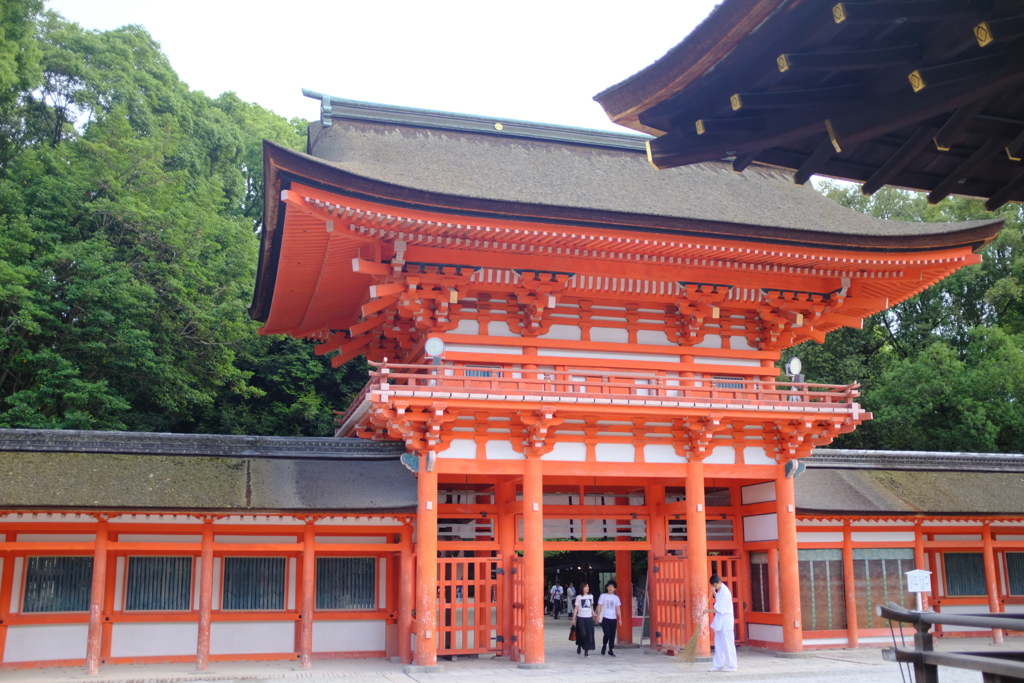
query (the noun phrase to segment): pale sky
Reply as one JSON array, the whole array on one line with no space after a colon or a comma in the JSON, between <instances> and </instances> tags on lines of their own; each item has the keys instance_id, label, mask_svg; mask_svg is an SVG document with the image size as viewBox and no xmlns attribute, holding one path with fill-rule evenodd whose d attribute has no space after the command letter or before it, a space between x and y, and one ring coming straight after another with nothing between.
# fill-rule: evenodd
<instances>
[{"instance_id":1,"label":"pale sky","mask_svg":"<svg viewBox=\"0 0 1024 683\"><path fill-rule=\"evenodd\" d=\"M47 0L46 6L89 29L105 30L128 24L142 24L161 45L178 74L189 86L214 97L227 90L287 117L318 118L318 103L301 95L302 88L346 98L382 103L592 128L626 131L610 122L592 96L650 64L683 38L712 11L715 0L660 0L634 5L619 2L568 0L467 1L445 0L315 0L311 1L169 0Z\"/></svg>"}]
</instances>

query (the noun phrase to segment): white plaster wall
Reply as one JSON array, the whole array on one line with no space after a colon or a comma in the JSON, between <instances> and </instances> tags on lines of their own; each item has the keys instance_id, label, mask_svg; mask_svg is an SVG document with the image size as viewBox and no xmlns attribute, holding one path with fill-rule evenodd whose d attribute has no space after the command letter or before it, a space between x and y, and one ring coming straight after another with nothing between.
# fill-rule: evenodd
<instances>
[{"instance_id":1,"label":"white plaster wall","mask_svg":"<svg viewBox=\"0 0 1024 683\"><path fill-rule=\"evenodd\" d=\"M382 544L388 542L386 537L372 536L316 536L316 542L323 544Z\"/></svg>"},{"instance_id":2,"label":"white plaster wall","mask_svg":"<svg viewBox=\"0 0 1024 683\"><path fill-rule=\"evenodd\" d=\"M741 499L743 505L747 505L765 502L776 501L775 481L762 482L764 483L750 485L741 487ZM749 448L746 452L745 453L749 452Z\"/></svg>"},{"instance_id":3,"label":"white plaster wall","mask_svg":"<svg viewBox=\"0 0 1024 683\"><path fill-rule=\"evenodd\" d=\"M674 446L667 444L645 444L643 453L645 461L655 463L687 463L687 458L678 455Z\"/></svg>"},{"instance_id":4,"label":"white plaster wall","mask_svg":"<svg viewBox=\"0 0 1024 683\"><path fill-rule=\"evenodd\" d=\"M17 542L94 542L96 538L95 534L17 534Z\"/></svg>"},{"instance_id":5,"label":"white plaster wall","mask_svg":"<svg viewBox=\"0 0 1024 683\"><path fill-rule=\"evenodd\" d=\"M637 344L665 346L677 346L673 342L669 340L665 330L644 330L642 329L637 331Z\"/></svg>"},{"instance_id":6,"label":"white plaster wall","mask_svg":"<svg viewBox=\"0 0 1024 683\"><path fill-rule=\"evenodd\" d=\"M735 350L759 350L755 347L750 345L746 337L742 336L730 336L729 348Z\"/></svg>"},{"instance_id":7,"label":"white plaster wall","mask_svg":"<svg viewBox=\"0 0 1024 683\"><path fill-rule=\"evenodd\" d=\"M749 516L743 517L744 542L750 542L778 540L778 526L776 513L760 515Z\"/></svg>"},{"instance_id":8,"label":"white plaster wall","mask_svg":"<svg viewBox=\"0 0 1024 683\"><path fill-rule=\"evenodd\" d=\"M21 595L22 585L22 576L24 568L24 557L18 557L14 559L13 572L13 585L9 612L15 614L20 612Z\"/></svg>"},{"instance_id":9,"label":"white plaster wall","mask_svg":"<svg viewBox=\"0 0 1024 683\"><path fill-rule=\"evenodd\" d=\"M117 623L113 625L113 633L111 647L111 656L118 657L195 655L197 650L198 626L197 622L173 622L171 623Z\"/></svg>"},{"instance_id":10,"label":"white plaster wall","mask_svg":"<svg viewBox=\"0 0 1024 683\"><path fill-rule=\"evenodd\" d=\"M851 538L854 543L861 542L909 542L913 543L915 540L915 534L912 530L905 532L851 532Z\"/></svg>"},{"instance_id":11,"label":"white plaster wall","mask_svg":"<svg viewBox=\"0 0 1024 683\"><path fill-rule=\"evenodd\" d=\"M119 612L122 608L126 563L126 558L117 556L115 566L114 610ZM196 558L197 564L200 558ZM196 582L198 591L198 580Z\"/></svg>"},{"instance_id":12,"label":"white plaster wall","mask_svg":"<svg viewBox=\"0 0 1024 683\"><path fill-rule=\"evenodd\" d=\"M522 356L522 347L489 345L463 344L447 344L447 351L454 353L468 353L491 354Z\"/></svg>"},{"instance_id":13,"label":"white plaster wall","mask_svg":"<svg viewBox=\"0 0 1024 683\"><path fill-rule=\"evenodd\" d=\"M750 640L755 640L767 642L783 642L783 627L779 625L761 624L748 623L748 636Z\"/></svg>"},{"instance_id":14,"label":"white plaster wall","mask_svg":"<svg viewBox=\"0 0 1024 683\"><path fill-rule=\"evenodd\" d=\"M977 597L978 603L965 605L939 605L939 612L943 614L982 614L991 613L987 603L987 598L983 597ZM942 625L943 632L985 631L977 627L969 626L956 626Z\"/></svg>"},{"instance_id":15,"label":"white plaster wall","mask_svg":"<svg viewBox=\"0 0 1024 683\"><path fill-rule=\"evenodd\" d=\"M679 355L616 352L602 351L595 351L580 349L555 349L554 348L538 348L538 356L547 357L622 360L667 363L679 363ZM516 351L521 354L521 349Z\"/></svg>"},{"instance_id":16,"label":"white plaster wall","mask_svg":"<svg viewBox=\"0 0 1024 683\"><path fill-rule=\"evenodd\" d=\"M760 367L760 361L757 359L739 358L723 357L701 357L699 356L694 358L694 364L717 365L737 366L748 367Z\"/></svg>"},{"instance_id":17,"label":"white plaster wall","mask_svg":"<svg viewBox=\"0 0 1024 683\"><path fill-rule=\"evenodd\" d=\"M734 464L736 459L734 446L715 446L712 451L711 455L705 458L704 462L710 464Z\"/></svg>"},{"instance_id":18,"label":"white plaster wall","mask_svg":"<svg viewBox=\"0 0 1024 683\"><path fill-rule=\"evenodd\" d=\"M488 323L488 335L498 337L517 337L518 335L512 332L506 320L493 320Z\"/></svg>"},{"instance_id":19,"label":"white plaster wall","mask_svg":"<svg viewBox=\"0 0 1024 683\"><path fill-rule=\"evenodd\" d=\"M438 453L438 458L463 459L474 459L476 456L477 445L475 440L467 439L454 439L449 443L449 448Z\"/></svg>"},{"instance_id":20,"label":"white plaster wall","mask_svg":"<svg viewBox=\"0 0 1024 683\"><path fill-rule=\"evenodd\" d=\"M86 655L88 624L76 624L14 625L8 627L3 661L7 663L69 659L84 659Z\"/></svg>"},{"instance_id":21,"label":"white plaster wall","mask_svg":"<svg viewBox=\"0 0 1024 683\"><path fill-rule=\"evenodd\" d=\"M387 602L387 559L381 556L378 561L378 571L377 575L378 589L378 609L385 609Z\"/></svg>"},{"instance_id":22,"label":"white plaster wall","mask_svg":"<svg viewBox=\"0 0 1024 683\"><path fill-rule=\"evenodd\" d=\"M934 541L979 541L983 540L981 534L946 535L935 534Z\"/></svg>"},{"instance_id":23,"label":"white plaster wall","mask_svg":"<svg viewBox=\"0 0 1024 683\"><path fill-rule=\"evenodd\" d=\"M514 460L526 459L524 455L515 451L512 447L511 442L492 440L487 442L485 451L487 459Z\"/></svg>"},{"instance_id":24,"label":"white plaster wall","mask_svg":"<svg viewBox=\"0 0 1024 683\"><path fill-rule=\"evenodd\" d=\"M255 654L292 652L294 648L295 627L293 621L278 621L276 622L213 622L211 626L211 654Z\"/></svg>"},{"instance_id":25,"label":"white plaster wall","mask_svg":"<svg viewBox=\"0 0 1024 683\"><path fill-rule=\"evenodd\" d=\"M292 516L276 515L228 515L222 518L215 519L213 525L262 525L303 526L305 521Z\"/></svg>"},{"instance_id":26,"label":"white plaster wall","mask_svg":"<svg viewBox=\"0 0 1024 683\"><path fill-rule=\"evenodd\" d=\"M353 621L315 621L313 628L313 652L342 652L381 651L385 650L385 620L355 620Z\"/></svg>"},{"instance_id":27,"label":"white plaster wall","mask_svg":"<svg viewBox=\"0 0 1024 683\"><path fill-rule=\"evenodd\" d=\"M711 334L707 334L701 343L693 345L694 348L714 348L718 349L722 348L722 337L719 335Z\"/></svg>"},{"instance_id":28,"label":"white plaster wall","mask_svg":"<svg viewBox=\"0 0 1024 683\"><path fill-rule=\"evenodd\" d=\"M620 328L598 327L592 327L590 330L590 340L594 342L619 343L628 343L629 336L627 330Z\"/></svg>"},{"instance_id":29,"label":"white plaster wall","mask_svg":"<svg viewBox=\"0 0 1024 683\"><path fill-rule=\"evenodd\" d=\"M634 444L611 443L613 444L604 443L602 444L597 444L595 448L596 460L600 462L634 462L636 458L636 450Z\"/></svg>"},{"instance_id":30,"label":"white plaster wall","mask_svg":"<svg viewBox=\"0 0 1024 683\"><path fill-rule=\"evenodd\" d=\"M1018 535L997 534L993 536L995 541L1015 541L1024 540L1024 536Z\"/></svg>"},{"instance_id":31,"label":"white plaster wall","mask_svg":"<svg viewBox=\"0 0 1024 683\"><path fill-rule=\"evenodd\" d=\"M118 534L118 542L143 542L166 543L202 543L202 535L168 535L146 534Z\"/></svg>"},{"instance_id":32,"label":"white plaster wall","mask_svg":"<svg viewBox=\"0 0 1024 683\"><path fill-rule=\"evenodd\" d=\"M202 557L196 557L194 560L195 565L193 583L193 609L198 610L200 606L201 593ZM119 586L115 595L115 611L119 609L121 588Z\"/></svg>"},{"instance_id":33,"label":"white plaster wall","mask_svg":"<svg viewBox=\"0 0 1024 683\"><path fill-rule=\"evenodd\" d=\"M297 578L297 558L291 557L288 562L288 569L287 604L289 610L296 608Z\"/></svg>"},{"instance_id":34,"label":"white plaster wall","mask_svg":"<svg viewBox=\"0 0 1024 683\"><path fill-rule=\"evenodd\" d=\"M578 341L582 339L582 331L580 327L573 325L552 324L547 333L538 335L538 338L543 339L563 340L572 341Z\"/></svg>"},{"instance_id":35,"label":"white plaster wall","mask_svg":"<svg viewBox=\"0 0 1024 683\"><path fill-rule=\"evenodd\" d=\"M557 442L551 452L546 454L541 457L542 460L559 461L572 461L581 462L586 460L587 445L581 442Z\"/></svg>"},{"instance_id":36,"label":"white plaster wall","mask_svg":"<svg viewBox=\"0 0 1024 683\"><path fill-rule=\"evenodd\" d=\"M768 455L763 447L757 446L745 446L743 454L744 463L748 465L774 465L778 463L775 458ZM773 489L774 492L774 483L772 483Z\"/></svg>"},{"instance_id":37,"label":"white plaster wall","mask_svg":"<svg viewBox=\"0 0 1024 683\"><path fill-rule=\"evenodd\" d=\"M221 569L222 565L222 560L218 557L214 557L213 564L213 577L212 602L212 609L220 609L221 604L220 600L220 596L222 580L222 573Z\"/></svg>"},{"instance_id":38,"label":"white plaster wall","mask_svg":"<svg viewBox=\"0 0 1024 683\"><path fill-rule=\"evenodd\" d=\"M797 532L797 539L798 543L814 543L839 542L843 541L843 532Z\"/></svg>"},{"instance_id":39,"label":"white plaster wall","mask_svg":"<svg viewBox=\"0 0 1024 683\"><path fill-rule=\"evenodd\" d=\"M847 638L842 637L840 638L806 638L802 640L804 646L815 645L849 645L849 642Z\"/></svg>"},{"instance_id":40,"label":"white plaster wall","mask_svg":"<svg viewBox=\"0 0 1024 683\"><path fill-rule=\"evenodd\" d=\"M456 335L479 335L480 329L479 321L474 319L461 319L455 329L448 331L447 334Z\"/></svg>"},{"instance_id":41,"label":"white plaster wall","mask_svg":"<svg viewBox=\"0 0 1024 683\"><path fill-rule=\"evenodd\" d=\"M250 544L254 543L267 544L292 544L297 543L300 537L296 535L278 536L236 535L215 535L215 543L238 544Z\"/></svg>"}]
</instances>

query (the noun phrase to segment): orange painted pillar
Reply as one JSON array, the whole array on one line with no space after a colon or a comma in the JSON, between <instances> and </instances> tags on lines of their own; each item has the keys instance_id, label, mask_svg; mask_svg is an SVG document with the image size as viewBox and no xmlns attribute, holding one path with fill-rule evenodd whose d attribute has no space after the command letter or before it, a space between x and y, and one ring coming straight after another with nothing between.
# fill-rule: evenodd
<instances>
[{"instance_id":1,"label":"orange painted pillar","mask_svg":"<svg viewBox=\"0 0 1024 683\"><path fill-rule=\"evenodd\" d=\"M7 630L7 623L13 588L13 555L8 552L3 552L0 556L3 560L0 570L0 662L4 661ZM6 542L8 536L0 532L0 541ZM12 534L12 538L16 538L16 534Z\"/></svg>"},{"instance_id":2,"label":"orange painted pillar","mask_svg":"<svg viewBox=\"0 0 1024 683\"><path fill-rule=\"evenodd\" d=\"M515 516L505 512L505 505L516 501L516 483L503 477L495 485L495 502L497 510L496 531L499 548L499 557L503 573L501 602L502 606L502 620L500 633L503 637L502 648L502 656L511 656L512 644L512 635L514 630L513 595L513 578L511 573L516 537Z\"/></svg>"},{"instance_id":3,"label":"orange painted pillar","mask_svg":"<svg viewBox=\"0 0 1024 683\"><path fill-rule=\"evenodd\" d=\"M94 556L91 587L86 659L86 676L93 676L98 674L101 653L102 633L102 615L106 578L108 525L105 520L101 520L98 524L94 549Z\"/></svg>"},{"instance_id":4,"label":"orange painted pillar","mask_svg":"<svg viewBox=\"0 0 1024 683\"><path fill-rule=\"evenodd\" d=\"M665 502L665 486L661 484L646 484L645 489L645 496L649 517L647 527L647 537L651 547L648 552L647 603L645 615L649 623L651 636L655 633L656 595L654 585L656 578L653 572L656 558L664 557L667 551L667 522L660 508Z\"/></svg>"},{"instance_id":5,"label":"orange painted pillar","mask_svg":"<svg viewBox=\"0 0 1024 683\"><path fill-rule=\"evenodd\" d=\"M196 671L207 671L210 651L210 645L213 581L213 546L214 540L212 520L206 519L203 525L200 564L200 601L199 608Z\"/></svg>"},{"instance_id":6,"label":"orange painted pillar","mask_svg":"<svg viewBox=\"0 0 1024 683\"><path fill-rule=\"evenodd\" d=\"M776 491L780 564L780 586L782 623L784 631L783 652L803 652L798 555L796 526L794 481L785 476L784 464L779 464L776 482Z\"/></svg>"},{"instance_id":7,"label":"orange painted pillar","mask_svg":"<svg viewBox=\"0 0 1024 683\"><path fill-rule=\"evenodd\" d=\"M413 560L412 531L411 526L407 524L403 528L400 541L399 574L398 637L398 649L400 662L407 665L412 663L412 636L414 623L413 616L415 568Z\"/></svg>"},{"instance_id":8,"label":"orange painted pillar","mask_svg":"<svg viewBox=\"0 0 1024 683\"><path fill-rule=\"evenodd\" d=\"M621 608L621 618L617 630L617 642L621 644L632 644L632 606L633 600L631 551L616 551L615 558L615 569L618 595L622 603ZM617 505L624 505L628 506L630 502L628 497L621 497L616 500ZM632 534L616 537L620 541L632 541ZM630 525L631 519L618 520L619 525Z\"/></svg>"},{"instance_id":9,"label":"orange painted pillar","mask_svg":"<svg viewBox=\"0 0 1024 683\"><path fill-rule=\"evenodd\" d=\"M302 558L303 567L302 580L300 640L299 656L301 669L312 668L313 627L315 600L316 567L315 562L315 529L313 520L307 520L304 528Z\"/></svg>"},{"instance_id":10,"label":"orange painted pillar","mask_svg":"<svg viewBox=\"0 0 1024 683\"><path fill-rule=\"evenodd\" d=\"M113 630L113 623L111 619L114 609L114 598L116 591L116 581L117 577L116 566L116 555L112 558L108 556L108 562L114 561L114 571L107 572L103 603L103 617L102 621L100 658L102 662L111 655ZM117 534L108 533L108 544L118 540Z\"/></svg>"},{"instance_id":11,"label":"orange painted pillar","mask_svg":"<svg viewBox=\"0 0 1024 683\"><path fill-rule=\"evenodd\" d=\"M921 520L915 521L915 569L923 570L927 570L924 543L923 525ZM929 610L929 601L930 593L921 593L922 604L922 608L925 612Z\"/></svg>"},{"instance_id":12,"label":"orange painted pillar","mask_svg":"<svg viewBox=\"0 0 1024 683\"><path fill-rule=\"evenodd\" d=\"M842 557L843 565L843 574L848 640L848 647L855 648L859 646L858 622L856 608L856 592L853 555L852 538L850 524L850 520L844 520Z\"/></svg>"},{"instance_id":13,"label":"orange painted pillar","mask_svg":"<svg viewBox=\"0 0 1024 683\"><path fill-rule=\"evenodd\" d=\"M416 637L415 663L420 666L436 666L436 614L438 597L437 590L438 565L437 540L437 473L426 471L426 456L420 456L418 478L417 552Z\"/></svg>"},{"instance_id":14,"label":"orange painted pillar","mask_svg":"<svg viewBox=\"0 0 1024 683\"><path fill-rule=\"evenodd\" d=\"M984 524L982 532L984 568L990 613L996 613L1001 612L1000 605L1000 590L997 578L996 561L990 524ZM998 644L1003 643L1003 629L992 629L992 642Z\"/></svg>"},{"instance_id":15,"label":"orange painted pillar","mask_svg":"<svg viewBox=\"0 0 1024 683\"><path fill-rule=\"evenodd\" d=\"M542 664L545 660L544 645L544 575L543 540L543 463L539 456L528 456L524 463L523 496L524 548L524 578L525 664L530 665Z\"/></svg>"},{"instance_id":16,"label":"orange painted pillar","mask_svg":"<svg viewBox=\"0 0 1024 683\"><path fill-rule=\"evenodd\" d=\"M686 489L687 545L690 605L690 621L694 630L699 629L697 656L705 657L710 655L710 635L709 618L705 613L709 607L710 589L708 572L705 499L703 462L692 457L687 467Z\"/></svg>"}]
</instances>

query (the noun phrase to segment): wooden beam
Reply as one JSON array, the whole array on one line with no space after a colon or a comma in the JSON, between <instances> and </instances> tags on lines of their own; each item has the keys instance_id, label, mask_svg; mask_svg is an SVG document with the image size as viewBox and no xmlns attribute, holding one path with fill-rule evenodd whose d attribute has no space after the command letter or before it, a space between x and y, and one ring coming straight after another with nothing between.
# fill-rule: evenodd
<instances>
[{"instance_id":1,"label":"wooden beam","mask_svg":"<svg viewBox=\"0 0 1024 683\"><path fill-rule=\"evenodd\" d=\"M930 22L958 15L978 14L991 6L991 2L981 2L971 3L960 0L918 0L877 3L855 2L841 2L831 7L834 23L867 23L880 24L885 23Z\"/></svg>"},{"instance_id":2,"label":"wooden beam","mask_svg":"<svg viewBox=\"0 0 1024 683\"><path fill-rule=\"evenodd\" d=\"M761 150L755 150L757 151L750 152L737 156L732 163L733 172L741 173L754 161Z\"/></svg>"},{"instance_id":3,"label":"wooden beam","mask_svg":"<svg viewBox=\"0 0 1024 683\"><path fill-rule=\"evenodd\" d=\"M922 46L916 45L901 47L828 53L783 53L776 60L780 72L799 71L836 71L870 69L898 65L919 60L923 52Z\"/></svg>"},{"instance_id":4,"label":"wooden beam","mask_svg":"<svg viewBox=\"0 0 1024 683\"><path fill-rule=\"evenodd\" d=\"M392 274L393 270L391 264L379 263L370 261L356 257L352 259L352 272L373 275L384 276L388 276Z\"/></svg>"},{"instance_id":5,"label":"wooden beam","mask_svg":"<svg viewBox=\"0 0 1024 683\"><path fill-rule=\"evenodd\" d=\"M859 85L787 91L755 93L737 93L731 96L730 101L731 106L734 111L754 109L781 109L803 105L817 105L847 102L858 99L863 96L864 88Z\"/></svg>"},{"instance_id":6,"label":"wooden beam","mask_svg":"<svg viewBox=\"0 0 1024 683\"><path fill-rule=\"evenodd\" d=\"M387 308L396 303L401 297L400 293L378 298L362 305L361 310L362 317L367 317L371 315Z\"/></svg>"},{"instance_id":7,"label":"wooden beam","mask_svg":"<svg viewBox=\"0 0 1024 683\"><path fill-rule=\"evenodd\" d=\"M936 128L925 125L919 127L903 145L862 185L861 190L865 196L870 196L887 183L924 149L932 138Z\"/></svg>"},{"instance_id":8,"label":"wooden beam","mask_svg":"<svg viewBox=\"0 0 1024 683\"><path fill-rule=\"evenodd\" d=\"M934 142L937 149L941 151L948 151L954 141L976 117L988 103L988 97L961 107L953 114L934 137Z\"/></svg>"},{"instance_id":9,"label":"wooden beam","mask_svg":"<svg viewBox=\"0 0 1024 683\"><path fill-rule=\"evenodd\" d=\"M1006 150L1008 158L1012 161L1020 161L1023 156L1024 158L1024 131L1023 131L1007 145Z\"/></svg>"},{"instance_id":10,"label":"wooden beam","mask_svg":"<svg viewBox=\"0 0 1024 683\"><path fill-rule=\"evenodd\" d=\"M976 39L980 47L985 47L996 42L1012 40L1024 35L1024 15L982 22L975 26L973 30Z\"/></svg>"},{"instance_id":11,"label":"wooden beam","mask_svg":"<svg viewBox=\"0 0 1024 683\"><path fill-rule=\"evenodd\" d=\"M908 75L908 79L914 92L919 92L929 87L934 87L984 75L1004 68L1008 62L1008 55L1002 51L991 55L934 66L917 69Z\"/></svg>"},{"instance_id":12,"label":"wooden beam","mask_svg":"<svg viewBox=\"0 0 1024 683\"><path fill-rule=\"evenodd\" d=\"M976 169L992 159L1003 148L1004 140L996 138L992 138L987 141L973 154L963 162L928 194L928 203L937 204L954 190L958 184L963 184Z\"/></svg>"},{"instance_id":13,"label":"wooden beam","mask_svg":"<svg viewBox=\"0 0 1024 683\"><path fill-rule=\"evenodd\" d=\"M989 211L994 211L1013 199L1024 190L1024 169L1021 173L988 199L985 203L985 208Z\"/></svg>"},{"instance_id":14,"label":"wooden beam","mask_svg":"<svg viewBox=\"0 0 1024 683\"><path fill-rule=\"evenodd\" d=\"M753 132L761 130L765 127L765 119L758 117L745 117L743 118L708 119L698 119L694 124L697 135L731 134Z\"/></svg>"},{"instance_id":15,"label":"wooden beam","mask_svg":"<svg viewBox=\"0 0 1024 683\"><path fill-rule=\"evenodd\" d=\"M805 184L810 178L815 173L830 159L835 155L836 151L830 138L827 136L797 170L794 176L794 182L799 185Z\"/></svg>"}]
</instances>

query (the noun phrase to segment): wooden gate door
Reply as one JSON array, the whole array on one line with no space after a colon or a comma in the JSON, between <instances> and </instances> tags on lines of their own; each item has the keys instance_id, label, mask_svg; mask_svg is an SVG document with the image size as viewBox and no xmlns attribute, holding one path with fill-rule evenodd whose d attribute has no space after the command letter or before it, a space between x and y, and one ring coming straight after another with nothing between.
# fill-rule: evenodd
<instances>
[{"instance_id":1,"label":"wooden gate door","mask_svg":"<svg viewBox=\"0 0 1024 683\"><path fill-rule=\"evenodd\" d=\"M501 627L501 582L503 577L497 570L502 566L499 558L474 558L441 558L438 563L438 609L439 621L437 651L438 656L452 656L496 652L500 652L500 644L497 640Z\"/></svg>"},{"instance_id":2,"label":"wooden gate door","mask_svg":"<svg viewBox=\"0 0 1024 683\"><path fill-rule=\"evenodd\" d=\"M666 556L655 559L651 572L650 586L651 600L651 643L655 648L679 651L686 642L688 636L685 617L686 613L686 597L687 559L679 556Z\"/></svg>"},{"instance_id":3,"label":"wooden gate door","mask_svg":"<svg viewBox=\"0 0 1024 683\"><path fill-rule=\"evenodd\" d=\"M525 599L523 558L514 555L512 562L511 579L513 583L512 594L512 607L513 612L512 625L513 631L511 635L510 661L518 662L525 643Z\"/></svg>"},{"instance_id":4,"label":"wooden gate door","mask_svg":"<svg viewBox=\"0 0 1024 683\"><path fill-rule=\"evenodd\" d=\"M741 607L741 582L742 578L741 563L741 556L708 556L708 567L709 577L715 574L719 575L732 594L735 620L734 625L736 642L741 642L741 635L747 631L741 623L744 618L744 611ZM714 641L714 633L712 630L711 635L712 645Z\"/></svg>"}]
</instances>

